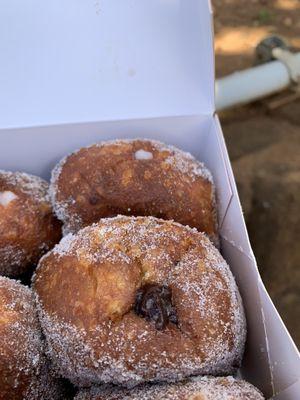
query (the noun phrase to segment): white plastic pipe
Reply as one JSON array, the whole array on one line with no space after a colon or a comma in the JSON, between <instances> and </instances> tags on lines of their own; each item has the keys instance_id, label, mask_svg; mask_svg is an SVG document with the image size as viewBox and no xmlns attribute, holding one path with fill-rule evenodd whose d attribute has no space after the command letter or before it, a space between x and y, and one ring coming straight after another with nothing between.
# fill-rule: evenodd
<instances>
[{"instance_id":1,"label":"white plastic pipe","mask_svg":"<svg viewBox=\"0 0 300 400\"><path fill-rule=\"evenodd\" d=\"M287 67L280 61L271 61L271 62L242 71L234 73L226 77L220 79L216 81L216 107L217 111L222 110L240 104L247 103L280 91L288 87L291 83L291 79ZM295 54L295 58L300 69L300 53Z\"/></svg>"}]
</instances>

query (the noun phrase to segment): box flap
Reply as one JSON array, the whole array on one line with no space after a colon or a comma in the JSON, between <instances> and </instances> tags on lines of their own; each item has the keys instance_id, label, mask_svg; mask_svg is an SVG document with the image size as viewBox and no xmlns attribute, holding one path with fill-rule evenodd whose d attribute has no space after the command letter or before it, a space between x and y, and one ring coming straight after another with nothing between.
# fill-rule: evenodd
<instances>
[{"instance_id":1,"label":"box flap","mask_svg":"<svg viewBox=\"0 0 300 400\"><path fill-rule=\"evenodd\" d=\"M300 384L300 356L298 350L281 319L270 298L262 282L261 281L259 287L266 332L268 338L269 360L271 367L274 393L278 394L297 383Z\"/></svg>"},{"instance_id":2,"label":"box flap","mask_svg":"<svg viewBox=\"0 0 300 400\"><path fill-rule=\"evenodd\" d=\"M211 9L209 0L53 0L46 2L35 0L3 0L1 4L0 25L0 49L1 53L0 76L0 128L122 119L179 115L212 114L214 110L214 71Z\"/></svg>"},{"instance_id":3,"label":"box flap","mask_svg":"<svg viewBox=\"0 0 300 400\"><path fill-rule=\"evenodd\" d=\"M232 196L221 225L220 232L222 247L222 253L228 261L237 281L245 306L248 325L248 332L245 355L243 361L242 376L259 387L268 398L281 394L273 399L295 399L291 397L295 392L296 382L300 381L300 362L299 353L294 343L276 310L262 283L248 236L239 200L236 186L226 147L217 115L215 121L216 132L218 133L232 192ZM286 393L286 397L281 396L282 391Z\"/></svg>"},{"instance_id":4,"label":"box flap","mask_svg":"<svg viewBox=\"0 0 300 400\"><path fill-rule=\"evenodd\" d=\"M272 400L294 400L299 398L300 388L300 380L297 381L297 382L290 386L286 389L273 397L272 396Z\"/></svg>"}]
</instances>

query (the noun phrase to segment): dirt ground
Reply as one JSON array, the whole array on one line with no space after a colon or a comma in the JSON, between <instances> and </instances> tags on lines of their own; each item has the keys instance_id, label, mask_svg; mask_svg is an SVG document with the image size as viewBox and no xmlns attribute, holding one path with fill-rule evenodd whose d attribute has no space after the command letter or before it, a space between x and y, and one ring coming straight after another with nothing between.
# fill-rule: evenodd
<instances>
[{"instance_id":1,"label":"dirt ground","mask_svg":"<svg viewBox=\"0 0 300 400\"><path fill-rule=\"evenodd\" d=\"M221 120L236 178L250 237L263 280L275 304L298 346L300 345L300 248L299 244L300 230L300 100L288 104L271 111L268 106L274 96L249 105L237 108L221 113ZM287 40L293 50L300 51L300 0L213 0L215 19L215 41L217 78L238 70L251 67L254 63L254 52L256 44L263 38L272 34L279 35Z\"/></svg>"}]
</instances>

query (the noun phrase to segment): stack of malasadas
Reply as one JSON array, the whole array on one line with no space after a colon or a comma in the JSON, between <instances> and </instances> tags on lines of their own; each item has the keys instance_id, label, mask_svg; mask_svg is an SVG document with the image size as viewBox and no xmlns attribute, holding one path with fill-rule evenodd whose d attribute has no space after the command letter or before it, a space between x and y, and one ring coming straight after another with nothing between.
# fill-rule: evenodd
<instances>
[{"instance_id":1,"label":"stack of malasadas","mask_svg":"<svg viewBox=\"0 0 300 400\"><path fill-rule=\"evenodd\" d=\"M0 259L16 261L3 263L3 273L14 277L34 263L59 240L60 225L52 214L49 197L56 217L63 223L64 238L40 259L32 280L38 316L46 343L46 354L54 374L67 379L78 388L86 388L76 395L78 400L159 399L240 399L259 400L264 399L259 391L246 382L222 375L234 374L241 364L246 334L246 325L242 303L235 281L228 266L217 249L219 243L214 185L211 173L189 154L156 141L144 140L118 140L97 144L81 149L62 159L53 170L49 193L44 183L45 194L32 196L32 189L21 189L21 184L0 187L0 227L7 225L11 233L0 230ZM23 195L30 206L22 208ZM26 241L26 232L30 232L32 240ZM21 249L23 256L17 256L16 248ZM35 225L39 225L40 235L36 235ZM19 242L16 232L20 232Z\"/></svg>"}]
</instances>

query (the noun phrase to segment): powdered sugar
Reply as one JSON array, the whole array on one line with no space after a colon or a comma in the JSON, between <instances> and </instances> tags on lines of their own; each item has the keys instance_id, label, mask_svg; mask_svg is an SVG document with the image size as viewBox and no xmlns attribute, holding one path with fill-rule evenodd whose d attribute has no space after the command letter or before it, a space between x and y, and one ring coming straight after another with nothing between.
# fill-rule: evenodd
<instances>
[{"instance_id":1,"label":"powdered sugar","mask_svg":"<svg viewBox=\"0 0 300 400\"><path fill-rule=\"evenodd\" d=\"M53 252L55 254L62 256L66 254L70 251L72 251L72 244L74 243L75 235L71 233L69 233L61 239L60 243L59 243L54 247Z\"/></svg>"},{"instance_id":2,"label":"powdered sugar","mask_svg":"<svg viewBox=\"0 0 300 400\"><path fill-rule=\"evenodd\" d=\"M166 333L156 332L151 324L143 322L143 328L136 330L133 314L127 314L117 323L99 321L98 325L90 330L86 330L57 317L55 312L49 313L43 299L37 295L40 317L48 345L49 356L53 361L57 371L77 385L88 385L92 383L109 382L132 386L145 380L154 381L166 380L174 381L193 374L223 374L233 372L240 362L242 356L245 339L245 321L241 302L235 282L225 261L206 237L195 230L173 222L160 220L152 217L119 217L103 219L97 224L84 228L76 235L69 234L47 255L41 260L34 281L38 281L42 275L44 262L52 253L56 258L56 265L62 269L64 257L71 255L92 267L95 263L128 264L129 269L136 258L140 261L143 279L148 279L155 269L155 282L172 287L176 292L176 306L178 311L183 313L184 318L188 318L189 312L193 313L191 317L195 326L189 327L179 318L179 328L173 332L173 340L164 349L160 347L164 340ZM224 292L228 307L225 311L221 311L213 298ZM175 338L191 348L186 352L180 344L176 351ZM178 257L172 252L172 248L178 248ZM186 247L182 248L182 240L187 242ZM202 332L199 339L197 337L199 328ZM224 339L231 336L231 343ZM199 276L199 268L205 268ZM132 329L128 333L128 328L132 323ZM143 354L139 353L143 347Z\"/></svg>"},{"instance_id":3,"label":"powdered sugar","mask_svg":"<svg viewBox=\"0 0 300 400\"><path fill-rule=\"evenodd\" d=\"M135 152L135 159L140 160L146 160L153 159L153 154L150 152L146 151L142 149L141 149Z\"/></svg>"},{"instance_id":4,"label":"powdered sugar","mask_svg":"<svg viewBox=\"0 0 300 400\"><path fill-rule=\"evenodd\" d=\"M2 191L4 192L0 192L0 205L4 207L5 207L11 203L14 200L18 197L16 194L11 191Z\"/></svg>"},{"instance_id":5,"label":"powdered sugar","mask_svg":"<svg viewBox=\"0 0 300 400\"><path fill-rule=\"evenodd\" d=\"M68 206L75 200L71 198L63 202L58 202L56 197L58 189L57 185L59 177L61 173L63 167L67 160L70 155L67 155L61 159L52 170L49 191L50 199L55 213L57 218L64 222L71 218L68 213ZM68 234L70 232L64 232L64 234Z\"/></svg>"},{"instance_id":6,"label":"powdered sugar","mask_svg":"<svg viewBox=\"0 0 300 400\"><path fill-rule=\"evenodd\" d=\"M36 201L41 202L49 202L48 183L41 178L27 173L21 172L15 172L0 170L0 178L4 178L5 186L15 188L25 194L32 196ZM12 193L16 195L15 191Z\"/></svg>"}]
</instances>

